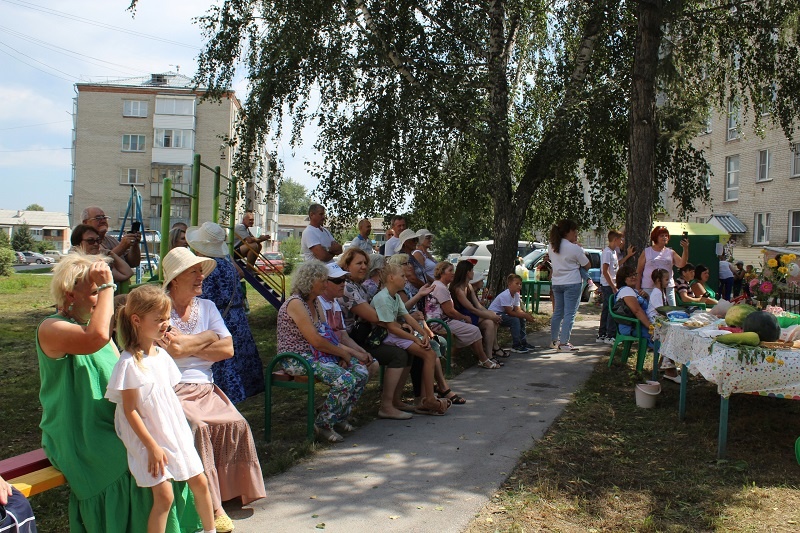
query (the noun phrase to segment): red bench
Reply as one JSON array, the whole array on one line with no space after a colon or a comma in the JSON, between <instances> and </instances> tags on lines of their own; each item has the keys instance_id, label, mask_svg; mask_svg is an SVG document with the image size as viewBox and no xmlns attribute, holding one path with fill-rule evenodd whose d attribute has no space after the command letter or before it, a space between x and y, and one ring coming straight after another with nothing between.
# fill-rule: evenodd
<instances>
[{"instance_id":1,"label":"red bench","mask_svg":"<svg viewBox=\"0 0 800 533\"><path fill-rule=\"evenodd\" d=\"M51 465L41 448L24 454L0 461L0 475L27 497L37 494L58 486L66 484L66 480L61 472Z\"/></svg>"}]
</instances>

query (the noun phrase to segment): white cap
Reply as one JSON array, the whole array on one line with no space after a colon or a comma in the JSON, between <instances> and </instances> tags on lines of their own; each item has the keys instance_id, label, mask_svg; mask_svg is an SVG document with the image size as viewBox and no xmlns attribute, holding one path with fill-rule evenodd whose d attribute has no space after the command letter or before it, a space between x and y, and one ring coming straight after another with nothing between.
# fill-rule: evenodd
<instances>
[{"instance_id":1,"label":"white cap","mask_svg":"<svg viewBox=\"0 0 800 533\"><path fill-rule=\"evenodd\" d=\"M342 269L338 264L334 263L327 263L328 273L328 278L335 279L346 277L350 276L350 273Z\"/></svg>"}]
</instances>

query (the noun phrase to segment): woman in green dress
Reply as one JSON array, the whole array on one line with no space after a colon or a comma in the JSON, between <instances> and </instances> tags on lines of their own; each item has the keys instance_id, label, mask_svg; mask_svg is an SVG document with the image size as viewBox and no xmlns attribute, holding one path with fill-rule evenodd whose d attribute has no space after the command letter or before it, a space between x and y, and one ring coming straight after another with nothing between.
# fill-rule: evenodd
<instances>
[{"instance_id":1,"label":"woman in green dress","mask_svg":"<svg viewBox=\"0 0 800 533\"><path fill-rule=\"evenodd\" d=\"M691 286L693 294L696 298L701 298L703 302L704 302L711 306L716 305L718 302L715 291L708 286L708 282L710 275L709 269L704 265L700 264L695 267L694 281Z\"/></svg>"},{"instance_id":2,"label":"woman in green dress","mask_svg":"<svg viewBox=\"0 0 800 533\"><path fill-rule=\"evenodd\" d=\"M109 377L119 356L116 348L110 340L110 321L112 317L114 285L111 270L101 257L72 253L55 266L51 289L59 312L43 320L37 331L36 343L41 380L40 399L43 410L41 425L43 449L53 465L63 473L71 489L69 500L69 523L71 532L145 532L152 503L152 491L137 486L128 469L127 453L123 443L117 436L114 424L115 405L104 398ZM175 483L174 500L166 532L196 532L200 523L186 484Z\"/></svg>"}]
</instances>

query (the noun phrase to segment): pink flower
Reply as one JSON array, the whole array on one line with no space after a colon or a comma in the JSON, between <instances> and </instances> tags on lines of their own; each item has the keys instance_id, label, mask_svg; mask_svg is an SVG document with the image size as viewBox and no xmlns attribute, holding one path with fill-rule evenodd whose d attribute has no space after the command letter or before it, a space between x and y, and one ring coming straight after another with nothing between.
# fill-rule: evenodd
<instances>
[{"instance_id":1,"label":"pink flower","mask_svg":"<svg viewBox=\"0 0 800 533\"><path fill-rule=\"evenodd\" d=\"M749 285L751 289L754 289L759 284L759 280L754 278L755 279L750 280Z\"/></svg>"},{"instance_id":2,"label":"pink flower","mask_svg":"<svg viewBox=\"0 0 800 533\"><path fill-rule=\"evenodd\" d=\"M771 292L773 288L773 284L772 283L768 281L764 281L759 287L759 291L763 293L769 293Z\"/></svg>"}]
</instances>

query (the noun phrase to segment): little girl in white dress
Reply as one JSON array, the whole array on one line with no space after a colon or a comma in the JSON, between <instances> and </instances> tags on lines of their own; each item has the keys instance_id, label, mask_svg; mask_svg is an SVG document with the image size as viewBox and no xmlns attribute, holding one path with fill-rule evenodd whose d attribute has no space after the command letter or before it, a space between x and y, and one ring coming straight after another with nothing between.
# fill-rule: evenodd
<instances>
[{"instance_id":1,"label":"little girl in white dress","mask_svg":"<svg viewBox=\"0 0 800 533\"><path fill-rule=\"evenodd\" d=\"M120 345L124 350L111 375L105 397L117 404L115 415L116 432L127 448L129 468L139 487L152 487L154 499L153 507L148 520L148 533L164 532L173 497L171 480L187 481L195 499L195 504L205 532L214 532L214 517L211 499L201 460L195 448L193 435L173 388L180 380L181 374L171 356L153 342L162 337L169 326L171 301L158 286L144 285L131 291L124 306L117 313L117 334Z\"/></svg>"}]
</instances>

